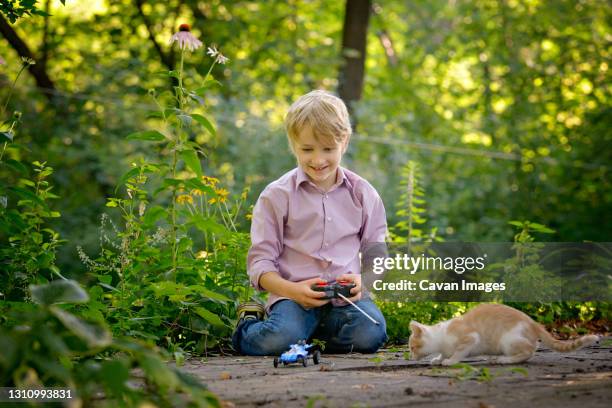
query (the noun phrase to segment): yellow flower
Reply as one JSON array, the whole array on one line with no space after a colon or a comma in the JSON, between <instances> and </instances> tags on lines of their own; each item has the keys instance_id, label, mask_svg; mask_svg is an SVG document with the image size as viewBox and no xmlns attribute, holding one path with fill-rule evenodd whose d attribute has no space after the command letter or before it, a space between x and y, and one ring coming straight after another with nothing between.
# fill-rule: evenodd
<instances>
[{"instance_id":1,"label":"yellow flower","mask_svg":"<svg viewBox=\"0 0 612 408\"><path fill-rule=\"evenodd\" d=\"M251 220L252 218L252 214L250 213L248 214L246 214L246 218L247 220Z\"/></svg>"},{"instance_id":2,"label":"yellow flower","mask_svg":"<svg viewBox=\"0 0 612 408\"><path fill-rule=\"evenodd\" d=\"M189 195L181 194L183 195L179 195L176 199L177 203L183 204L184 203L188 203L193 204L193 198Z\"/></svg>"},{"instance_id":3,"label":"yellow flower","mask_svg":"<svg viewBox=\"0 0 612 408\"><path fill-rule=\"evenodd\" d=\"M205 251L200 251L196 254L196 258L199 259L203 259L207 257L208 255L209 254Z\"/></svg>"},{"instance_id":4,"label":"yellow flower","mask_svg":"<svg viewBox=\"0 0 612 408\"><path fill-rule=\"evenodd\" d=\"M217 202L217 199L216 198L212 198L208 200L209 205L210 204L213 204Z\"/></svg>"},{"instance_id":5,"label":"yellow flower","mask_svg":"<svg viewBox=\"0 0 612 408\"><path fill-rule=\"evenodd\" d=\"M243 201L247 199L248 191L249 193L249 189L247 186L243 191L241 195L241 198Z\"/></svg>"},{"instance_id":6,"label":"yellow flower","mask_svg":"<svg viewBox=\"0 0 612 408\"><path fill-rule=\"evenodd\" d=\"M191 191L191 194L195 196L201 196L205 193L203 191L198 189L195 189Z\"/></svg>"},{"instance_id":7,"label":"yellow flower","mask_svg":"<svg viewBox=\"0 0 612 408\"><path fill-rule=\"evenodd\" d=\"M219 181L220 180L214 177L204 176L202 176L202 180L204 183L205 184L214 187Z\"/></svg>"},{"instance_id":8,"label":"yellow flower","mask_svg":"<svg viewBox=\"0 0 612 408\"><path fill-rule=\"evenodd\" d=\"M221 202L225 202L229 193L226 189L220 188L222 189L216 189L215 191L218 197L218 201Z\"/></svg>"}]
</instances>

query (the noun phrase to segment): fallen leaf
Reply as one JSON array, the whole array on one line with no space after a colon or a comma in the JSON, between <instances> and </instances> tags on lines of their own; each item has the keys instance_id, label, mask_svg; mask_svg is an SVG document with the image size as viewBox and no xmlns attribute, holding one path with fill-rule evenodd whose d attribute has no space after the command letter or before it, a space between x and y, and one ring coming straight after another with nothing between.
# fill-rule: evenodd
<instances>
[{"instance_id":1,"label":"fallen leaf","mask_svg":"<svg viewBox=\"0 0 612 408\"><path fill-rule=\"evenodd\" d=\"M222 372L220 375L220 379L223 380L228 380L232 378L231 374L228 372Z\"/></svg>"},{"instance_id":2,"label":"fallen leaf","mask_svg":"<svg viewBox=\"0 0 612 408\"><path fill-rule=\"evenodd\" d=\"M356 389L367 390L376 388L373 386L375 385L370 384L355 384L357 385L353 385L352 388L358 388Z\"/></svg>"}]
</instances>

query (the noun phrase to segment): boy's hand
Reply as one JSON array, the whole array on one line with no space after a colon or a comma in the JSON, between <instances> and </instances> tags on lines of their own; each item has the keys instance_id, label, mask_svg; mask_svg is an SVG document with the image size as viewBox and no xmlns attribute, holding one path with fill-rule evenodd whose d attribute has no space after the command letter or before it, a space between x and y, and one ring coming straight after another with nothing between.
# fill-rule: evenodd
<instances>
[{"instance_id":1,"label":"boy's hand","mask_svg":"<svg viewBox=\"0 0 612 408\"><path fill-rule=\"evenodd\" d=\"M336 278L337 281L344 280L352 282L357 286L351 289L351 294L352 296L348 298L353 302L360 300L362 296L362 284L361 275L353 274L343 274Z\"/></svg>"},{"instance_id":2,"label":"boy's hand","mask_svg":"<svg viewBox=\"0 0 612 408\"><path fill-rule=\"evenodd\" d=\"M320 307L326 304L330 301L329 299L323 300L319 298L325 297L325 293L312 290L311 285L318 283L325 283L326 281L319 278L314 278L308 280L292 283L292 289L289 297L302 306L306 308Z\"/></svg>"}]
</instances>

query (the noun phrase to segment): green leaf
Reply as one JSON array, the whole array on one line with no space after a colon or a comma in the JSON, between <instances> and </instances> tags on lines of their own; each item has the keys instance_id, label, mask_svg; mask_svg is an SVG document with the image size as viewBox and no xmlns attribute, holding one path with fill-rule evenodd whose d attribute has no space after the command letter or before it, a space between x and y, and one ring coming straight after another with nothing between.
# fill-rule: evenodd
<instances>
[{"instance_id":1,"label":"green leaf","mask_svg":"<svg viewBox=\"0 0 612 408\"><path fill-rule=\"evenodd\" d=\"M33 187L36 187L36 183L30 180L26 179L20 179L19 182L22 185Z\"/></svg>"},{"instance_id":2,"label":"green leaf","mask_svg":"<svg viewBox=\"0 0 612 408\"><path fill-rule=\"evenodd\" d=\"M12 132L0 132L5 138L12 142L14 138L14 133Z\"/></svg>"},{"instance_id":3,"label":"green leaf","mask_svg":"<svg viewBox=\"0 0 612 408\"><path fill-rule=\"evenodd\" d=\"M169 186L173 186L177 187L181 185L183 182L184 181L180 179L166 178L163 180L163 184L165 187Z\"/></svg>"},{"instance_id":4,"label":"green leaf","mask_svg":"<svg viewBox=\"0 0 612 408\"><path fill-rule=\"evenodd\" d=\"M529 227L534 231L538 232L547 233L555 233L555 231L541 224L537 223L530 223Z\"/></svg>"},{"instance_id":5,"label":"green leaf","mask_svg":"<svg viewBox=\"0 0 612 408\"><path fill-rule=\"evenodd\" d=\"M126 386L126 384L129 378L129 371L125 364L121 360L113 359L104 362L102 365L99 378L106 383L107 387L111 389L113 394L118 395L122 394Z\"/></svg>"},{"instance_id":6,"label":"green leaf","mask_svg":"<svg viewBox=\"0 0 612 408\"><path fill-rule=\"evenodd\" d=\"M17 160L11 159L10 158L5 160L5 164L14 170L20 173L25 174L27 173L27 168L24 164Z\"/></svg>"},{"instance_id":7,"label":"green leaf","mask_svg":"<svg viewBox=\"0 0 612 408\"><path fill-rule=\"evenodd\" d=\"M158 142L163 141L167 138L163 134L155 130L149 130L147 131L136 132L127 136L127 140L136 140L149 141Z\"/></svg>"},{"instance_id":8,"label":"green leaf","mask_svg":"<svg viewBox=\"0 0 612 408\"><path fill-rule=\"evenodd\" d=\"M71 374L69 370L62 364L56 360L52 358L48 358L41 353L35 356L36 365L38 369L41 373L45 373L45 377L57 379L63 382L67 382L71 380Z\"/></svg>"},{"instance_id":9,"label":"green leaf","mask_svg":"<svg viewBox=\"0 0 612 408\"><path fill-rule=\"evenodd\" d=\"M0 350L2 350L2 353L0 353L0 366L5 367L11 367L15 364L17 366L22 363L22 357L19 351L20 345L16 344L17 343L13 337L9 335L5 335L3 330L0 330Z\"/></svg>"},{"instance_id":10,"label":"green leaf","mask_svg":"<svg viewBox=\"0 0 612 408\"><path fill-rule=\"evenodd\" d=\"M194 292L199 294L206 298L213 300L216 300L222 302L229 302L230 300L229 298L222 294L213 291L208 289L203 286L199 285L192 285L188 287Z\"/></svg>"},{"instance_id":11,"label":"green leaf","mask_svg":"<svg viewBox=\"0 0 612 408\"><path fill-rule=\"evenodd\" d=\"M188 168L192 170L198 177L202 177L202 171L201 164L196 151L192 149L186 149L188 150L183 150L180 154L181 157L185 162Z\"/></svg>"},{"instance_id":12,"label":"green leaf","mask_svg":"<svg viewBox=\"0 0 612 408\"><path fill-rule=\"evenodd\" d=\"M167 213L166 209L160 206L153 206L148 209L143 217L143 221L145 225L153 225L159 220L165 217Z\"/></svg>"},{"instance_id":13,"label":"green leaf","mask_svg":"<svg viewBox=\"0 0 612 408\"><path fill-rule=\"evenodd\" d=\"M6 214L7 218L9 219L12 224L21 230L25 230L28 228L28 224L25 222L25 218L18 211L14 210L9 210Z\"/></svg>"},{"instance_id":14,"label":"green leaf","mask_svg":"<svg viewBox=\"0 0 612 408\"><path fill-rule=\"evenodd\" d=\"M215 191L212 187L205 184L198 178L192 178L190 179L184 180L185 186L193 189L197 189L202 191L203 192L208 194L213 197L217 195Z\"/></svg>"},{"instance_id":15,"label":"green leaf","mask_svg":"<svg viewBox=\"0 0 612 408\"><path fill-rule=\"evenodd\" d=\"M175 360L177 368L178 367L180 367L184 365L185 359L185 354L181 351L176 351L173 353Z\"/></svg>"},{"instance_id":16,"label":"green leaf","mask_svg":"<svg viewBox=\"0 0 612 408\"><path fill-rule=\"evenodd\" d=\"M14 193L23 199L33 201L37 203L46 208L47 204L39 197L34 193L26 189L18 187L9 187L8 190Z\"/></svg>"},{"instance_id":17,"label":"green leaf","mask_svg":"<svg viewBox=\"0 0 612 408\"><path fill-rule=\"evenodd\" d=\"M103 283L109 285L112 283L112 276L108 275L104 275L98 274L100 275L97 275L98 280Z\"/></svg>"},{"instance_id":18,"label":"green leaf","mask_svg":"<svg viewBox=\"0 0 612 408\"><path fill-rule=\"evenodd\" d=\"M141 366L147 377L151 380L158 386L164 389L175 389L178 384L178 379L175 373L157 357L152 355L147 354L139 361Z\"/></svg>"},{"instance_id":19,"label":"green leaf","mask_svg":"<svg viewBox=\"0 0 612 408\"><path fill-rule=\"evenodd\" d=\"M204 98L203 98L196 93L194 92L189 92L188 94L188 98L189 97L201 105L204 105L205 103L205 102Z\"/></svg>"},{"instance_id":20,"label":"green leaf","mask_svg":"<svg viewBox=\"0 0 612 408\"><path fill-rule=\"evenodd\" d=\"M215 326L225 326L225 325L221 319L215 314L201 307L197 307L196 309L195 307L195 312L201 317L211 324Z\"/></svg>"},{"instance_id":21,"label":"green leaf","mask_svg":"<svg viewBox=\"0 0 612 408\"><path fill-rule=\"evenodd\" d=\"M36 303L47 306L54 304L67 303L86 303L89 299L88 295L75 280L58 280L42 285L30 285L30 289L32 298Z\"/></svg>"},{"instance_id":22,"label":"green leaf","mask_svg":"<svg viewBox=\"0 0 612 408\"><path fill-rule=\"evenodd\" d=\"M509 371L514 372L524 375L526 378L528 375L528 371L526 368L522 367L513 367L509 369L511 370Z\"/></svg>"},{"instance_id":23,"label":"green leaf","mask_svg":"<svg viewBox=\"0 0 612 408\"><path fill-rule=\"evenodd\" d=\"M214 127L207 118L199 114L191 114L192 118L205 127L212 136L216 136L216 131Z\"/></svg>"},{"instance_id":24,"label":"green leaf","mask_svg":"<svg viewBox=\"0 0 612 408\"><path fill-rule=\"evenodd\" d=\"M209 232L217 234L222 234L227 233L227 229L224 225L220 224L213 219L204 217L196 213L192 218L194 225L199 229L204 232Z\"/></svg>"},{"instance_id":25,"label":"green leaf","mask_svg":"<svg viewBox=\"0 0 612 408\"><path fill-rule=\"evenodd\" d=\"M190 294L191 292L188 287L182 284L168 281L164 281L151 285L157 297L171 296L179 294L183 296Z\"/></svg>"},{"instance_id":26,"label":"green leaf","mask_svg":"<svg viewBox=\"0 0 612 408\"><path fill-rule=\"evenodd\" d=\"M179 241L177 247L177 251L180 253L191 249L193 245L193 241L188 237L182 237Z\"/></svg>"},{"instance_id":27,"label":"green leaf","mask_svg":"<svg viewBox=\"0 0 612 408\"><path fill-rule=\"evenodd\" d=\"M140 174L140 168L136 167L135 167L123 174L117 183L117 187L115 189L115 193L119 187L125 184L125 182L129 179L134 177L139 174Z\"/></svg>"},{"instance_id":28,"label":"green leaf","mask_svg":"<svg viewBox=\"0 0 612 408\"><path fill-rule=\"evenodd\" d=\"M42 325L36 328L36 332L42 344L53 354L68 354L69 350L62 337L57 334L53 331L46 325Z\"/></svg>"},{"instance_id":29,"label":"green leaf","mask_svg":"<svg viewBox=\"0 0 612 408\"><path fill-rule=\"evenodd\" d=\"M190 115L186 114L178 114L177 117L179 119L183 126L188 127L186 128L190 127L193 121L193 119Z\"/></svg>"},{"instance_id":30,"label":"green leaf","mask_svg":"<svg viewBox=\"0 0 612 408\"><path fill-rule=\"evenodd\" d=\"M85 341L89 347L105 347L111 344L112 340L111 333L103 326L96 324L87 323L76 316L55 306L51 306L50 309L51 313L59 319L65 327L78 337Z\"/></svg>"}]
</instances>

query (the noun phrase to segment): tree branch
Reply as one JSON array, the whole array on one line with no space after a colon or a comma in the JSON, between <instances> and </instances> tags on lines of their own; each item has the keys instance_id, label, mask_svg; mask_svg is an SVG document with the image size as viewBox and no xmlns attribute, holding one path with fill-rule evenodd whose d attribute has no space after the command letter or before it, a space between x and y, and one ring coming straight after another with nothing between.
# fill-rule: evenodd
<instances>
[{"instance_id":1,"label":"tree branch","mask_svg":"<svg viewBox=\"0 0 612 408\"><path fill-rule=\"evenodd\" d=\"M153 44L156 50L159 55L162 62L170 71L174 70L175 62L174 54L170 52L167 54L165 53L156 39L153 31L151 22L150 21L143 11L143 0L135 0L139 16L141 17L149 34L149 38Z\"/></svg>"},{"instance_id":2,"label":"tree branch","mask_svg":"<svg viewBox=\"0 0 612 408\"><path fill-rule=\"evenodd\" d=\"M4 17L0 13L0 33L8 41L11 46L18 54L21 58L29 58L36 61L36 58L26 43L21 39L17 33ZM38 88L43 92L49 101L53 101L56 88L53 82L45 70L45 64L36 64L32 65L29 65L28 69L35 80Z\"/></svg>"}]
</instances>

